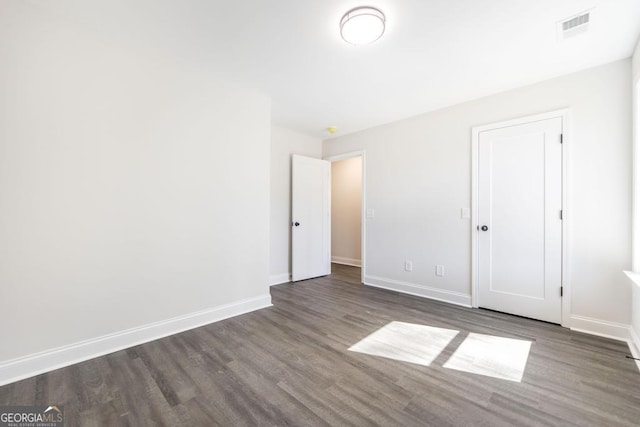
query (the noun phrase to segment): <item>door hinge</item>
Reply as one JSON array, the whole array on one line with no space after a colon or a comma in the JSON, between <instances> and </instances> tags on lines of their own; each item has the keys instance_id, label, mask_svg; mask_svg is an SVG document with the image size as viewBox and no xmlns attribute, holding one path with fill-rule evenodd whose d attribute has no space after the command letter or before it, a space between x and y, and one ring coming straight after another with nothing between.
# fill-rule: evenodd
<instances>
[{"instance_id":1,"label":"door hinge","mask_svg":"<svg viewBox=\"0 0 640 427\"><path fill-rule=\"evenodd\" d=\"M563 220L563 210L560 210L560 220Z\"/></svg>"},{"instance_id":2,"label":"door hinge","mask_svg":"<svg viewBox=\"0 0 640 427\"><path fill-rule=\"evenodd\" d=\"M563 286L561 286L560 289L560 296L563 297Z\"/></svg>"},{"instance_id":3,"label":"door hinge","mask_svg":"<svg viewBox=\"0 0 640 427\"><path fill-rule=\"evenodd\" d=\"M560 134L560 144L563 144L563 134Z\"/></svg>"}]
</instances>

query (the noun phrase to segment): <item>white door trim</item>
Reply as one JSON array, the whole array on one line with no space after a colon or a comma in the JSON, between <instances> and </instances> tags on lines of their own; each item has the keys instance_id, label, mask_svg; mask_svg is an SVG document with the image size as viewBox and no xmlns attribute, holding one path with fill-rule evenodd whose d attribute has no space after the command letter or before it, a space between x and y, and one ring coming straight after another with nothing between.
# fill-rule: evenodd
<instances>
[{"instance_id":1,"label":"white door trim","mask_svg":"<svg viewBox=\"0 0 640 427\"><path fill-rule=\"evenodd\" d=\"M570 189L570 151L571 143L570 110L567 108L545 113L474 127L472 129L472 199L471 244L472 278L471 287L472 307L477 308L479 287L478 276L479 261L477 228L479 224L478 219L479 147L479 137L481 132L543 120L560 117L562 121L563 144L562 151L562 179L563 183L562 194L563 213L562 250L562 284L563 288L562 311L562 326L570 327L571 300L570 259L571 250L570 245L571 206L569 197Z\"/></svg>"},{"instance_id":2,"label":"white door trim","mask_svg":"<svg viewBox=\"0 0 640 427\"><path fill-rule=\"evenodd\" d=\"M332 162L357 157L362 157L362 184L361 207L361 283L365 283L366 259L366 181L366 151L364 150L355 151L322 158L325 160Z\"/></svg>"}]
</instances>

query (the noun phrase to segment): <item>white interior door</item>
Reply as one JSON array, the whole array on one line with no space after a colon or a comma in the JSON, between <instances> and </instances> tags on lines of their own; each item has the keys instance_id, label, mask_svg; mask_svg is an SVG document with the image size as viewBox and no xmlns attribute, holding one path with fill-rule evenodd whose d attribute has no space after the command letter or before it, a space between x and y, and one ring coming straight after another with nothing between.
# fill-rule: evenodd
<instances>
[{"instance_id":1,"label":"white interior door","mask_svg":"<svg viewBox=\"0 0 640 427\"><path fill-rule=\"evenodd\" d=\"M330 274L331 270L330 257L330 249L331 245L330 236L330 219L331 205L330 190L331 186L330 177L331 166L328 161L293 155L292 160L292 280L297 281Z\"/></svg>"},{"instance_id":2,"label":"white interior door","mask_svg":"<svg viewBox=\"0 0 640 427\"><path fill-rule=\"evenodd\" d=\"M478 306L555 323L561 323L562 307L561 293L562 279L562 117L541 120L479 132L478 144Z\"/></svg>"}]
</instances>

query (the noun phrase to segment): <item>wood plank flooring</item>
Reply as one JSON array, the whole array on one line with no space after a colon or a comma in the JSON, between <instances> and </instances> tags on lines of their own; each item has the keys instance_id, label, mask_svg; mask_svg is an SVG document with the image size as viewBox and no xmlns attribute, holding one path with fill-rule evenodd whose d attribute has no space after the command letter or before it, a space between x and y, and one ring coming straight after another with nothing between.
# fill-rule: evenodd
<instances>
[{"instance_id":1,"label":"wood plank flooring","mask_svg":"<svg viewBox=\"0 0 640 427\"><path fill-rule=\"evenodd\" d=\"M359 285L360 269L335 265L332 276L271 287L274 306L44 374L0 388L0 405L64 404L67 426L142 426L151 425L183 426L327 425L444 426L481 425L490 426L539 425L640 426L640 374L634 362L624 356L630 353L625 343L570 331L558 326L493 312L465 308ZM350 351L349 347L393 321L460 331L428 367ZM532 341L530 353L521 383L444 368L446 362L470 333Z\"/></svg>"}]
</instances>

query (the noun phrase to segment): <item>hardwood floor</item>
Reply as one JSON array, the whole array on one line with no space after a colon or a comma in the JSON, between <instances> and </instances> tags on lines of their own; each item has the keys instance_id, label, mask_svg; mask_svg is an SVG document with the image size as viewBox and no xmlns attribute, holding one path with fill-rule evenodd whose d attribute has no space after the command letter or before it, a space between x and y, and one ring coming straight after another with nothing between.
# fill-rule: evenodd
<instances>
[{"instance_id":1,"label":"hardwood floor","mask_svg":"<svg viewBox=\"0 0 640 427\"><path fill-rule=\"evenodd\" d=\"M469 309L359 285L360 269L335 265L332 276L271 287L274 306L44 374L0 388L0 405L63 404L67 426L142 425L194 426L229 425L399 425L458 425L550 425L637 426L640 422L640 374L634 362L624 357L630 353L625 343L569 331L558 326L489 311ZM471 333L530 341L530 352L521 383L444 367ZM391 322L402 322L459 332L427 366L347 350Z\"/></svg>"}]
</instances>

